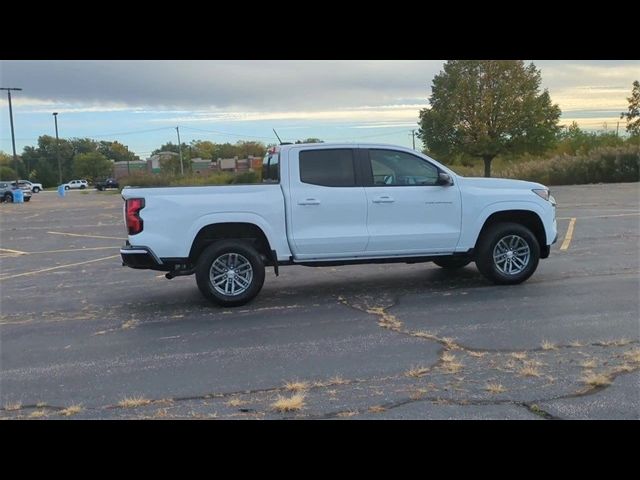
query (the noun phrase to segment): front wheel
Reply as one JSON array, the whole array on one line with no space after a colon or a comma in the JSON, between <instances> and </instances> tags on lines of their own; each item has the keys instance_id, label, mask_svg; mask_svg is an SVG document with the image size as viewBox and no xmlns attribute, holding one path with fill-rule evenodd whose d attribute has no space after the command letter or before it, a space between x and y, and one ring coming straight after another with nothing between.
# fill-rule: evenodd
<instances>
[{"instance_id":1,"label":"front wheel","mask_svg":"<svg viewBox=\"0 0 640 480\"><path fill-rule=\"evenodd\" d=\"M64 188L65 190L69 190L71 188L69 186L65 186Z\"/></svg>"},{"instance_id":2,"label":"front wheel","mask_svg":"<svg viewBox=\"0 0 640 480\"><path fill-rule=\"evenodd\" d=\"M243 305L253 299L260 291L263 285L265 277L265 270L263 261L257 251L250 245L236 241L224 240L210 245L200 256L196 269L196 280L201 293L208 299L224 307L231 307Z\"/></svg>"},{"instance_id":3,"label":"front wheel","mask_svg":"<svg viewBox=\"0 0 640 480\"><path fill-rule=\"evenodd\" d=\"M33 193L37 193L41 190L37 187L34 187L33 189Z\"/></svg>"},{"instance_id":4,"label":"front wheel","mask_svg":"<svg viewBox=\"0 0 640 480\"><path fill-rule=\"evenodd\" d=\"M31 198L31 197L24 197L24 202L29 202Z\"/></svg>"},{"instance_id":5,"label":"front wheel","mask_svg":"<svg viewBox=\"0 0 640 480\"><path fill-rule=\"evenodd\" d=\"M3 198L4 202L8 203L12 203L13 201L13 196L11 193L7 192L4 196Z\"/></svg>"},{"instance_id":6,"label":"front wheel","mask_svg":"<svg viewBox=\"0 0 640 480\"><path fill-rule=\"evenodd\" d=\"M487 278L497 284L516 284L524 282L535 272L540 258L540 247L536 238L530 230L522 225L513 223L498 223L488 228L480 239L476 254L476 264L480 272Z\"/></svg>"},{"instance_id":7,"label":"front wheel","mask_svg":"<svg viewBox=\"0 0 640 480\"><path fill-rule=\"evenodd\" d=\"M466 257L453 257L444 257L436 259L432 262L434 263L442 268L449 270L454 270L462 268L469 264L472 260Z\"/></svg>"}]
</instances>

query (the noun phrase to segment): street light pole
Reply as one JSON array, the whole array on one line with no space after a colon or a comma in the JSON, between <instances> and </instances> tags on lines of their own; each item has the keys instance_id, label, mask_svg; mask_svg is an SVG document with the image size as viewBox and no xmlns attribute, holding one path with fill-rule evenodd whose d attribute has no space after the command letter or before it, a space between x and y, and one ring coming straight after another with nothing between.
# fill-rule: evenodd
<instances>
[{"instance_id":1,"label":"street light pole","mask_svg":"<svg viewBox=\"0 0 640 480\"><path fill-rule=\"evenodd\" d=\"M14 161L16 178L16 187L19 188L19 183L18 161L15 144L15 139L12 109L11 95L11 91L21 91L21 88L14 88L4 87L0 89L1 90L6 90L8 95L8 99L10 118L11 133L12 141L12 145Z\"/></svg>"},{"instance_id":2,"label":"street light pole","mask_svg":"<svg viewBox=\"0 0 640 480\"><path fill-rule=\"evenodd\" d=\"M58 129L57 118L58 112L53 112L54 120L55 124L56 144L56 153L58 166L59 176L59 185L63 184L62 183L61 163L60 161L59 142Z\"/></svg>"}]
</instances>

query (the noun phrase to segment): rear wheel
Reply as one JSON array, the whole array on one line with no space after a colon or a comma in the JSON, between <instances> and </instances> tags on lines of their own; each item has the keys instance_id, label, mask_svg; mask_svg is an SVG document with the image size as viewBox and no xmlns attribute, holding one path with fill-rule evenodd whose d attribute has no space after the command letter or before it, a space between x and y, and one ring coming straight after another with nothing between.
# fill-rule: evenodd
<instances>
[{"instance_id":1,"label":"rear wheel","mask_svg":"<svg viewBox=\"0 0 640 480\"><path fill-rule=\"evenodd\" d=\"M64 188L65 190L69 190L71 188L69 186L65 186Z\"/></svg>"},{"instance_id":2,"label":"rear wheel","mask_svg":"<svg viewBox=\"0 0 640 480\"><path fill-rule=\"evenodd\" d=\"M439 258L433 261L434 263L442 268L449 270L454 270L462 268L469 264L472 260L467 257L456 257L452 256L450 257L445 257Z\"/></svg>"},{"instance_id":3,"label":"rear wheel","mask_svg":"<svg viewBox=\"0 0 640 480\"><path fill-rule=\"evenodd\" d=\"M265 273L264 264L258 252L251 245L231 240L222 240L211 245L201 254L196 269L196 281L201 292L205 297L221 306L230 307L244 305L255 297L260 291L264 283Z\"/></svg>"},{"instance_id":4,"label":"rear wheel","mask_svg":"<svg viewBox=\"0 0 640 480\"><path fill-rule=\"evenodd\" d=\"M33 193L37 193L41 190L37 187L34 187L33 189Z\"/></svg>"},{"instance_id":5,"label":"rear wheel","mask_svg":"<svg viewBox=\"0 0 640 480\"><path fill-rule=\"evenodd\" d=\"M476 256L476 264L480 272L487 278L497 284L517 284L525 281L535 272L540 258L540 247L536 238L530 230L522 225L513 223L498 223L488 228L483 234L479 241Z\"/></svg>"},{"instance_id":6,"label":"rear wheel","mask_svg":"<svg viewBox=\"0 0 640 480\"><path fill-rule=\"evenodd\" d=\"M13 196L11 193L7 192L3 197L4 202L11 203L13 202Z\"/></svg>"}]
</instances>

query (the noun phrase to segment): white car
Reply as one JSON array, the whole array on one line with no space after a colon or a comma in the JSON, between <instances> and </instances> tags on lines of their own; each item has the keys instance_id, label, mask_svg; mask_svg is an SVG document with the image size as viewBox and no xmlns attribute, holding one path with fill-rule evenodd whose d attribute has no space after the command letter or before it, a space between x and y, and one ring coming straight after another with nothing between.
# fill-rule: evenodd
<instances>
[{"instance_id":1,"label":"white car","mask_svg":"<svg viewBox=\"0 0 640 480\"><path fill-rule=\"evenodd\" d=\"M88 188L88 182L85 180L73 180L63 185L65 189L65 190L74 189L84 189Z\"/></svg>"},{"instance_id":2,"label":"white car","mask_svg":"<svg viewBox=\"0 0 640 480\"><path fill-rule=\"evenodd\" d=\"M23 190L29 190L33 193L37 193L43 190L43 187L41 183L37 183L26 180L19 180L18 183L19 187ZM13 182L13 185L15 185L15 182Z\"/></svg>"},{"instance_id":3,"label":"white car","mask_svg":"<svg viewBox=\"0 0 640 480\"><path fill-rule=\"evenodd\" d=\"M541 184L516 180L462 177L430 157L403 147L375 144L323 144L282 145L271 149L263 161L263 184L245 185L156 188L125 187L122 192L128 240L120 251L124 266L165 271L167 278L195 274L198 287L205 297L223 306L243 305L257 295L265 280L265 266L273 266L277 275L279 265L325 266L365 263L414 263L431 261L445 269L460 269L473 261L484 276L496 284L518 284L529 278L536 269L540 258L548 258L552 244L557 241L556 204L548 189Z\"/></svg>"}]
</instances>

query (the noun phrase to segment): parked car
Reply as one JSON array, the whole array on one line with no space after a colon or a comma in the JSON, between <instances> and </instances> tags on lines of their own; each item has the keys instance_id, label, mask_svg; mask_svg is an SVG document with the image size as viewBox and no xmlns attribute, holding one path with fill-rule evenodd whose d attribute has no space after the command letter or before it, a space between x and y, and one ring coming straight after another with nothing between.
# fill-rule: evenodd
<instances>
[{"instance_id":1,"label":"parked car","mask_svg":"<svg viewBox=\"0 0 640 480\"><path fill-rule=\"evenodd\" d=\"M111 178L108 178L103 181L97 182L96 182L95 186L97 190L102 191L111 188L119 189L119 184L115 179Z\"/></svg>"},{"instance_id":2,"label":"parked car","mask_svg":"<svg viewBox=\"0 0 640 480\"><path fill-rule=\"evenodd\" d=\"M63 185L65 189L65 190L76 189L84 189L88 188L88 182L85 180L73 180Z\"/></svg>"},{"instance_id":3,"label":"parked car","mask_svg":"<svg viewBox=\"0 0 640 480\"><path fill-rule=\"evenodd\" d=\"M36 183L26 180L20 180L19 179L18 184L22 190L29 190L33 193L37 193L43 190L42 184L40 183ZM11 184L15 186L15 181Z\"/></svg>"},{"instance_id":4,"label":"parked car","mask_svg":"<svg viewBox=\"0 0 640 480\"><path fill-rule=\"evenodd\" d=\"M4 181L0 181L0 202L5 202L12 203L14 199L14 191L19 189L15 186L15 182ZM24 201L26 202L30 201L32 195L30 190L22 190Z\"/></svg>"},{"instance_id":5,"label":"parked car","mask_svg":"<svg viewBox=\"0 0 640 480\"><path fill-rule=\"evenodd\" d=\"M195 274L197 285L207 299L224 306L243 305L258 294L265 280L265 266L273 266L277 276L279 267L284 265L327 266L364 263L415 263L431 261L444 269L459 269L474 261L484 277L497 284L518 284L529 278L537 268L539 259L549 257L551 245L557 241L556 203L548 188L538 183L507 179L462 177L428 156L403 147L377 144L323 144L282 145L271 149L264 159L263 184L159 188L125 187L122 193L128 240L120 252L124 265L134 268L167 271L166 277Z\"/></svg>"}]
</instances>

